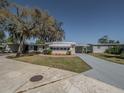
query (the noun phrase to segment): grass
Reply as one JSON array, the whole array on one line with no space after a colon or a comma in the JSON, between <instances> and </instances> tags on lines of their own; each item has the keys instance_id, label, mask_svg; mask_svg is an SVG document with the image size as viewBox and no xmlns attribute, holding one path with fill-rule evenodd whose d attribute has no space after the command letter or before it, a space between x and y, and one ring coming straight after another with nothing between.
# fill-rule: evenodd
<instances>
[{"instance_id":1,"label":"grass","mask_svg":"<svg viewBox=\"0 0 124 93\"><path fill-rule=\"evenodd\" d=\"M124 64L124 59L120 57L120 55L109 54L105 53L93 53L89 55L92 55L99 58L110 61L111 62L117 63L120 64Z\"/></svg>"},{"instance_id":2,"label":"grass","mask_svg":"<svg viewBox=\"0 0 124 93\"><path fill-rule=\"evenodd\" d=\"M62 69L71 71L79 73L86 71L92 68L84 62L84 61L77 57L54 57L42 56L38 55L34 55L32 56L25 56L16 58L12 58L12 59L25 62L39 65L51 67Z\"/></svg>"}]
</instances>

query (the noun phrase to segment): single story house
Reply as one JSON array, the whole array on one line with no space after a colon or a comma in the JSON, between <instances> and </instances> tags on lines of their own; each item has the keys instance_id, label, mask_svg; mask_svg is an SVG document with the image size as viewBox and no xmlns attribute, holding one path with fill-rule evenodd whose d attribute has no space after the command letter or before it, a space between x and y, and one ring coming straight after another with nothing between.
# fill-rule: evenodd
<instances>
[{"instance_id":1,"label":"single story house","mask_svg":"<svg viewBox=\"0 0 124 93\"><path fill-rule=\"evenodd\" d=\"M30 44L26 45L28 47L26 48L28 49L24 48L26 52L26 49L28 53L29 51L29 53L32 52L41 52L49 46L46 44Z\"/></svg>"},{"instance_id":2,"label":"single story house","mask_svg":"<svg viewBox=\"0 0 124 93\"><path fill-rule=\"evenodd\" d=\"M67 54L67 52L70 52L72 55L75 54L75 47L76 43L74 42L50 42L52 43L47 43L49 48L52 50L52 54Z\"/></svg>"},{"instance_id":3,"label":"single story house","mask_svg":"<svg viewBox=\"0 0 124 93\"><path fill-rule=\"evenodd\" d=\"M74 42L48 42L50 43L40 44L24 44L23 49L23 53L37 52L41 52L46 49L50 49L52 50L52 54L67 54L67 52L70 52L72 55L76 53L92 53L90 52L95 53L103 53L107 50L106 49L116 46L122 47L123 50L124 48L124 44L89 44L85 45L81 44L78 44ZM16 44L7 44L6 49L6 51L11 52L17 52L18 46L20 45Z\"/></svg>"},{"instance_id":4,"label":"single story house","mask_svg":"<svg viewBox=\"0 0 124 93\"><path fill-rule=\"evenodd\" d=\"M23 53L27 53L30 52L28 53L33 52L42 52L43 50L44 49L48 46L45 44L24 44L23 47ZM5 51L16 53L18 50L19 45L17 44L10 44L12 43L8 44L7 43Z\"/></svg>"},{"instance_id":5,"label":"single story house","mask_svg":"<svg viewBox=\"0 0 124 93\"><path fill-rule=\"evenodd\" d=\"M109 48L111 48L115 46L118 46L124 49L124 44L89 44L92 48L92 52L95 53L103 53Z\"/></svg>"},{"instance_id":6,"label":"single story house","mask_svg":"<svg viewBox=\"0 0 124 93\"><path fill-rule=\"evenodd\" d=\"M23 49L23 53L37 52L41 52L46 49L51 49L52 50L52 54L65 54L69 51L71 54L75 54L75 47L76 43L74 42L48 42L50 43L40 44L24 44ZM16 53L19 46L18 44L7 44L6 49L6 51L15 53L15 51Z\"/></svg>"}]
</instances>

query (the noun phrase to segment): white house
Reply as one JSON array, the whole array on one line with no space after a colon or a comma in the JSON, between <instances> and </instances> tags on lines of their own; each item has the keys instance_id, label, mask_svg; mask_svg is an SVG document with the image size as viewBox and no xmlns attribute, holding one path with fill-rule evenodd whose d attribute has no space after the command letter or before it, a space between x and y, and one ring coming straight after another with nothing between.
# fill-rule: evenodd
<instances>
[{"instance_id":1,"label":"white house","mask_svg":"<svg viewBox=\"0 0 124 93\"><path fill-rule=\"evenodd\" d=\"M90 44L86 45L82 44L78 44L74 42L49 42L51 43L39 44L24 44L23 53L37 52L42 53L43 51L44 50L48 48L50 48L52 50L52 54L67 54L69 51L73 56L73 54L78 53L91 53L89 52L96 53L103 53L107 50L106 49L116 46L122 47L120 48L124 49L124 44ZM7 44L6 51L11 52L17 52L18 46L20 45L16 44Z\"/></svg>"},{"instance_id":2,"label":"white house","mask_svg":"<svg viewBox=\"0 0 124 93\"><path fill-rule=\"evenodd\" d=\"M115 46L120 46L118 47L124 48L124 44L90 44L92 47L92 52L95 53L103 53L109 48L111 48Z\"/></svg>"},{"instance_id":3,"label":"white house","mask_svg":"<svg viewBox=\"0 0 124 93\"><path fill-rule=\"evenodd\" d=\"M75 47L76 43L74 42L53 42L51 43L47 43L49 47L52 51L52 54L66 54L69 50L73 56L74 53L75 55Z\"/></svg>"}]
</instances>

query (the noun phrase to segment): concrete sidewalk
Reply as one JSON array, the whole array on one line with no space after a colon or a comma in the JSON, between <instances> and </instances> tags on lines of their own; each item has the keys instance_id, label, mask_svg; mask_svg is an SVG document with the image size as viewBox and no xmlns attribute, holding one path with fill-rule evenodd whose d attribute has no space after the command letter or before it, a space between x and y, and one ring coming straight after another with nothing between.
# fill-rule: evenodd
<instances>
[{"instance_id":1,"label":"concrete sidewalk","mask_svg":"<svg viewBox=\"0 0 124 93\"><path fill-rule=\"evenodd\" d=\"M57 69L43 66L36 65L20 62L13 60L7 59L3 56L0 56L0 93L17 93L15 92L23 90L33 87L35 87L40 85L49 83L54 81L54 82L62 79L76 75L76 73L71 72ZM29 81L31 77L35 76L36 75L43 75L43 79L41 81L37 82L31 82Z\"/></svg>"},{"instance_id":2,"label":"concrete sidewalk","mask_svg":"<svg viewBox=\"0 0 124 93\"><path fill-rule=\"evenodd\" d=\"M0 56L0 93L124 93L124 91L109 85L103 83L93 79L87 77L81 74L79 74L71 72L53 68L42 66L35 65L26 63L20 62L14 60L6 59L5 56ZM42 75L43 77L44 78L40 81L36 82L31 82L30 79L33 75L34 77L36 75Z\"/></svg>"},{"instance_id":3,"label":"concrete sidewalk","mask_svg":"<svg viewBox=\"0 0 124 93\"><path fill-rule=\"evenodd\" d=\"M77 56L78 56L82 59L94 69L88 71L84 73L81 73L89 77L92 77L93 78L101 81L112 85L122 89L124 89L124 65L122 65L111 62L100 59L86 54L77 54Z\"/></svg>"}]
</instances>

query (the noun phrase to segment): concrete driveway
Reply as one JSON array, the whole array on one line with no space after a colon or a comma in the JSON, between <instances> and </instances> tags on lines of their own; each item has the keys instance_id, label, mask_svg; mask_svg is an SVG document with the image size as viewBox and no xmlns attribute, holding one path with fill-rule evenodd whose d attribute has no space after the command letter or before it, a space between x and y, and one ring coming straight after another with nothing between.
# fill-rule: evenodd
<instances>
[{"instance_id":1,"label":"concrete driveway","mask_svg":"<svg viewBox=\"0 0 124 93\"><path fill-rule=\"evenodd\" d=\"M25 63L12 60L5 58L5 56L0 56L0 93L124 93L124 91L122 90L99 81L85 76L83 74L79 74L72 72L67 71L53 68L42 66ZM35 82L32 82L30 78L36 75L42 75L43 77L43 79L39 81Z\"/></svg>"},{"instance_id":2,"label":"concrete driveway","mask_svg":"<svg viewBox=\"0 0 124 93\"><path fill-rule=\"evenodd\" d=\"M91 77L104 82L115 86L119 88L124 89L124 65L122 65L114 63L100 59L86 54L77 54L77 56L78 56L82 59L93 68L93 69L84 73L83 74L89 77Z\"/></svg>"}]
</instances>

